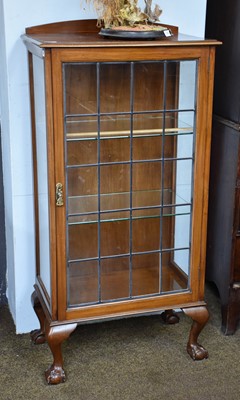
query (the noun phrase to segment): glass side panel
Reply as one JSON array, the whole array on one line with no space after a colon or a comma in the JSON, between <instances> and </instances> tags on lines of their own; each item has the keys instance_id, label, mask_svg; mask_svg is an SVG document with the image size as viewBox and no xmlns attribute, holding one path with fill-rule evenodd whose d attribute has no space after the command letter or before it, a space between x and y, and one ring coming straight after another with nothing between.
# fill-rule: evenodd
<instances>
[{"instance_id":1,"label":"glass side panel","mask_svg":"<svg viewBox=\"0 0 240 400\"><path fill-rule=\"evenodd\" d=\"M159 296L168 293L190 290L189 285L193 191L193 176L195 137L197 60L181 61L171 61L64 64L65 104L65 121L67 202L68 307L149 296Z\"/></svg>"},{"instance_id":2,"label":"glass side panel","mask_svg":"<svg viewBox=\"0 0 240 400\"><path fill-rule=\"evenodd\" d=\"M49 203L47 165L48 165L47 154L47 138L46 115L45 90L44 60L38 57L33 55L33 69L34 91L35 120L36 140L37 173L38 207L38 215L39 243L39 269L41 280L50 298L51 291L50 288L51 287L50 278L50 244L49 221Z\"/></svg>"}]
</instances>

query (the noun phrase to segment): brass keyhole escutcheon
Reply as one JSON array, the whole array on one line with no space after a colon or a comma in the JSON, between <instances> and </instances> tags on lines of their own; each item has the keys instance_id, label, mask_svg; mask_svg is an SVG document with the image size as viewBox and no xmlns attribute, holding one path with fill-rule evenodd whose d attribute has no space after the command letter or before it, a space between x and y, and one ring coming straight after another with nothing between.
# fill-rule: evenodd
<instances>
[{"instance_id":1,"label":"brass keyhole escutcheon","mask_svg":"<svg viewBox=\"0 0 240 400\"><path fill-rule=\"evenodd\" d=\"M59 207L64 205L63 198L63 187L62 183L57 183L56 186L56 206L58 206Z\"/></svg>"}]
</instances>

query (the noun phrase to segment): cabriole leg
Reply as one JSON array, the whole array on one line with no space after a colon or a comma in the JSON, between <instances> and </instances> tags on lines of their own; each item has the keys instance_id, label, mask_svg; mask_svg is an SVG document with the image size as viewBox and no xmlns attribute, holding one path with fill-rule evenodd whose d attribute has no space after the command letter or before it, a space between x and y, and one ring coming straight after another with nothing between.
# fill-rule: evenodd
<instances>
[{"instance_id":1,"label":"cabriole leg","mask_svg":"<svg viewBox=\"0 0 240 400\"><path fill-rule=\"evenodd\" d=\"M36 329L30 332L31 339L34 343L35 344L41 344L45 342L46 341L45 332L45 322L46 318L42 307L38 297L35 291L32 294L31 298L33 307L40 324L40 329Z\"/></svg>"},{"instance_id":2,"label":"cabriole leg","mask_svg":"<svg viewBox=\"0 0 240 400\"><path fill-rule=\"evenodd\" d=\"M63 369L63 360L61 346L62 342L68 338L72 332L76 329L77 325L76 323L57 326L50 326L47 322L46 327L46 333L47 341L53 355L53 363L45 372L45 376L48 384L58 384L64 382L66 378L65 373Z\"/></svg>"},{"instance_id":3,"label":"cabriole leg","mask_svg":"<svg viewBox=\"0 0 240 400\"><path fill-rule=\"evenodd\" d=\"M187 351L189 355L194 359L192 360L201 360L205 358L208 358L208 353L206 349L197 342L200 333L206 324L209 318L209 314L207 308L204 306L200 306L202 307L183 308L184 313L190 317L191 317L193 321L190 332L187 347Z\"/></svg>"}]
</instances>

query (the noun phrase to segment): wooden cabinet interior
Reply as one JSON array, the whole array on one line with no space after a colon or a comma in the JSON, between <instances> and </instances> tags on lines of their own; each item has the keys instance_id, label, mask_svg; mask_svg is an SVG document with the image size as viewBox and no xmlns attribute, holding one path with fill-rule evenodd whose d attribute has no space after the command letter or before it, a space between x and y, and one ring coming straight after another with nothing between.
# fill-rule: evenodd
<instances>
[{"instance_id":1,"label":"wooden cabinet interior","mask_svg":"<svg viewBox=\"0 0 240 400\"><path fill-rule=\"evenodd\" d=\"M34 308L40 322L40 329L32 332L32 339L36 344L47 340L55 361L46 373L47 383L59 383L66 380L62 363L61 344L80 323L97 320L139 315L163 311L164 321L171 323L179 321L172 309L181 308L194 320L188 342L188 351L193 359L207 358L207 351L197 343L198 335L209 318L204 299L204 282L211 115L214 57L216 41L209 41L177 35L170 40L140 41L107 40L99 36L93 21L74 21L29 28L23 37L29 52L35 187L35 204L37 263L35 290L32 297Z\"/></svg>"}]
</instances>

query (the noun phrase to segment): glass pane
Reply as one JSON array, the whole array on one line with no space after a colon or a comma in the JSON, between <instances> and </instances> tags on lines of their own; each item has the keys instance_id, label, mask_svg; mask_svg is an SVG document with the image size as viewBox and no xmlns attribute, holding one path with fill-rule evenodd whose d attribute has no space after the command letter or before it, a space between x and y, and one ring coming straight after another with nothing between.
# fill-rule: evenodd
<instances>
[{"instance_id":1,"label":"glass pane","mask_svg":"<svg viewBox=\"0 0 240 400\"><path fill-rule=\"evenodd\" d=\"M112 137L108 139L105 139L101 140L100 149L100 161L103 163L119 162L124 161L128 161L130 158L130 141L128 137L124 138L120 138L116 136L117 137Z\"/></svg>"},{"instance_id":2,"label":"glass pane","mask_svg":"<svg viewBox=\"0 0 240 400\"><path fill-rule=\"evenodd\" d=\"M149 113L140 112L142 113L133 114L133 136L135 137L139 137L146 136L148 137L161 135L163 131L164 117L164 116L162 112L157 113L153 113L147 112Z\"/></svg>"},{"instance_id":3,"label":"glass pane","mask_svg":"<svg viewBox=\"0 0 240 400\"><path fill-rule=\"evenodd\" d=\"M192 164L192 160L180 160L176 161L176 194L186 202L190 203L192 200L192 170L193 166Z\"/></svg>"},{"instance_id":4,"label":"glass pane","mask_svg":"<svg viewBox=\"0 0 240 400\"><path fill-rule=\"evenodd\" d=\"M129 111L130 107L130 63L101 63L100 70L100 113L124 112Z\"/></svg>"},{"instance_id":5,"label":"glass pane","mask_svg":"<svg viewBox=\"0 0 240 400\"><path fill-rule=\"evenodd\" d=\"M130 205L130 196L129 192L124 192L122 193L113 193L105 194L101 195L100 200L100 208L104 213L104 211L117 210L129 209ZM102 213L101 215L101 219L119 219L121 215L123 219L124 217L125 219L125 215L129 216L129 214L124 213L123 214L121 210L119 213L113 212L115 213L110 213L106 214Z\"/></svg>"},{"instance_id":6,"label":"glass pane","mask_svg":"<svg viewBox=\"0 0 240 400\"><path fill-rule=\"evenodd\" d=\"M145 208L155 206L161 206L162 192L161 190L151 190L143 191L145 190L142 191L137 191L133 192L132 197L132 201L134 209L135 208L144 207L144 210L141 211L140 215L147 215L149 214L145 214L149 211ZM139 212L135 211L134 210L134 215L137 217L139 214ZM153 212L157 212L157 215L159 215L161 211L155 211ZM149 209L150 214L153 210L154 209Z\"/></svg>"},{"instance_id":7,"label":"glass pane","mask_svg":"<svg viewBox=\"0 0 240 400\"><path fill-rule=\"evenodd\" d=\"M113 165L101 166L100 169L100 189L101 193L112 193L125 192L129 192L130 188L130 168L128 164L111 164Z\"/></svg>"},{"instance_id":8,"label":"glass pane","mask_svg":"<svg viewBox=\"0 0 240 400\"><path fill-rule=\"evenodd\" d=\"M116 299L125 298L129 297L129 257L123 257L117 258L105 259L101 261L101 297L102 301L107 300L111 300Z\"/></svg>"},{"instance_id":9,"label":"glass pane","mask_svg":"<svg viewBox=\"0 0 240 400\"><path fill-rule=\"evenodd\" d=\"M166 109L169 110L174 109L178 109L178 98L179 92L178 94L179 76L179 70L181 62L177 61L168 61L166 64L166 84L165 88L166 92L166 100L165 98L166 105Z\"/></svg>"},{"instance_id":10,"label":"glass pane","mask_svg":"<svg viewBox=\"0 0 240 400\"><path fill-rule=\"evenodd\" d=\"M97 302L98 300L98 262L91 260L92 261L87 261L72 263L69 264L68 269L68 304L71 305L77 305L82 303Z\"/></svg>"},{"instance_id":11,"label":"glass pane","mask_svg":"<svg viewBox=\"0 0 240 400\"><path fill-rule=\"evenodd\" d=\"M142 163L138 162L138 163L133 164L132 171L133 179L132 177L133 185L133 191L144 190L159 190L161 185L162 169L162 164L159 162L148 162Z\"/></svg>"},{"instance_id":12,"label":"glass pane","mask_svg":"<svg viewBox=\"0 0 240 400\"><path fill-rule=\"evenodd\" d=\"M90 167L74 168L68 168L68 179L67 181L68 185L68 196L83 196L96 194L98 189L98 171L97 167L93 167L89 166Z\"/></svg>"},{"instance_id":13,"label":"glass pane","mask_svg":"<svg viewBox=\"0 0 240 400\"><path fill-rule=\"evenodd\" d=\"M163 79L164 73L164 62L140 62L134 64L134 100L133 107L134 111L143 111L158 110L163 109L163 105L164 101L163 97L164 89Z\"/></svg>"},{"instance_id":14,"label":"glass pane","mask_svg":"<svg viewBox=\"0 0 240 400\"><path fill-rule=\"evenodd\" d=\"M49 205L48 182L48 175L47 171L48 167L47 152L47 136L46 115L45 90L44 67L44 60L33 55L33 67L34 89L35 122L36 136L37 162L37 175L38 197L38 215L39 237L39 258L40 276L48 294L50 296L51 292L50 269L51 269L50 262L50 244L49 221Z\"/></svg>"},{"instance_id":15,"label":"glass pane","mask_svg":"<svg viewBox=\"0 0 240 400\"><path fill-rule=\"evenodd\" d=\"M134 219L132 222L132 252L144 252L149 251L158 250L160 246L160 226L161 222L159 216L154 218L146 218Z\"/></svg>"},{"instance_id":16,"label":"glass pane","mask_svg":"<svg viewBox=\"0 0 240 400\"><path fill-rule=\"evenodd\" d=\"M67 165L69 166L85 164L92 164L97 163L97 141L95 140L82 140L80 141L76 140L72 140L67 142Z\"/></svg>"},{"instance_id":17,"label":"glass pane","mask_svg":"<svg viewBox=\"0 0 240 400\"><path fill-rule=\"evenodd\" d=\"M128 219L126 219L126 213L119 213L119 220L106 221L101 223L100 230L100 234L101 256L119 255L124 254L129 254L130 248L130 241L129 218L129 212L128 215ZM100 216L103 220L105 218L107 219L109 215L104 214Z\"/></svg>"},{"instance_id":18,"label":"glass pane","mask_svg":"<svg viewBox=\"0 0 240 400\"><path fill-rule=\"evenodd\" d=\"M127 114L118 114L120 110L116 109L115 114L105 115L101 115L100 113L100 137L103 138L111 138L111 139L119 137L129 137L130 135L130 125L131 117Z\"/></svg>"},{"instance_id":19,"label":"glass pane","mask_svg":"<svg viewBox=\"0 0 240 400\"><path fill-rule=\"evenodd\" d=\"M161 258L162 266L161 287L161 291L164 292L180 291L188 288L188 275L184 271L188 271L189 263L189 250L174 250L176 251L163 252ZM175 259L181 260L185 262L184 268L179 268L179 266Z\"/></svg>"},{"instance_id":20,"label":"glass pane","mask_svg":"<svg viewBox=\"0 0 240 400\"><path fill-rule=\"evenodd\" d=\"M175 218L175 231L174 244L174 248L178 249L179 248L186 248L190 247L190 229L191 217L188 213L188 215L180 215ZM189 255L185 252L181 252L175 251L174 254L174 261L179 267L181 269L187 274L188 274L188 270L189 266L188 259Z\"/></svg>"},{"instance_id":21,"label":"glass pane","mask_svg":"<svg viewBox=\"0 0 240 400\"><path fill-rule=\"evenodd\" d=\"M65 120L66 138L67 140L71 140L92 139L96 139L98 130L98 119L96 115L86 116L87 115L81 116L78 115L74 116L66 116Z\"/></svg>"},{"instance_id":22,"label":"glass pane","mask_svg":"<svg viewBox=\"0 0 240 400\"><path fill-rule=\"evenodd\" d=\"M68 226L68 260L75 260L87 258L91 258L98 257L98 225L95 223L86 223L82 224L74 224Z\"/></svg>"},{"instance_id":23,"label":"glass pane","mask_svg":"<svg viewBox=\"0 0 240 400\"><path fill-rule=\"evenodd\" d=\"M159 253L152 254L136 255L132 257L132 296L138 296L150 294L155 294L160 292L160 260Z\"/></svg>"},{"instance_id":24,"label":"glass pane","mask_svg":"<svg viewBox=\"0 0 240 400\"><path fill-rule=\"evenodd\" d=\"M82 63L80 64L77 63L73 64L64 64L65 102L65 114L69 115L72 114L92 114L97 112L97 93L96 89L97 85L97 79L96 64L92 63Z\"/></svg>"},{"instance_id":25,"label":"glass pane","mask_svg":"<svg viewBox=\"0 0 240 400\"><path fill-rule=\"evenodd\" d=\"M143 160L160 159L162 156L162 136L154 137L149 136L151 137L134 137L133 140L133 159L136 160Z\"/></svg>"},{"instance_id":26,"label":"glass pane","mask_svg":"<svg viewBox=\"0 0 240 400\"><path fill-rule=\"evenodd\" d=\"M197 61L195 60L189 60L180 62L179 75L179 109L195 109L195 105L196 101L195 99L196 95L196 81L197 65Z\"/></svg>"},{"instance_id":27,"label":"glass pane","mask_svg":"<svg viewBox=\"0 0 240 400\"><path fill-rule=\"evenodd\" d=\"M68 208L69 222L78 222L83 221L81 222L87 221L96 220L97 216L98 208L98 200L96 195L92 195L86 196L88 195L84 196L79 196L69 197L68 200ZM80 218L79 214L85 214Z\"/></svg>"},{"instance_id":28,"label":"glass pane","mask_svg":"<svg viewBox=\"0 0 240 400\"><path fill-rule=\"evenodd\" d=\"M166 109L195 109L196 86L196 82L197 60L187 60L185 61L177 61L167 62L166 73L166 90L167 94L166 101ZM177 85L179 89L178 95L174 97L174 92L176 95L176 89ZM172 93L172 96L168 95Z\"/></svg>"}]
</instances>

